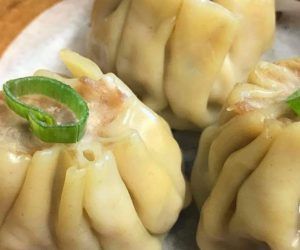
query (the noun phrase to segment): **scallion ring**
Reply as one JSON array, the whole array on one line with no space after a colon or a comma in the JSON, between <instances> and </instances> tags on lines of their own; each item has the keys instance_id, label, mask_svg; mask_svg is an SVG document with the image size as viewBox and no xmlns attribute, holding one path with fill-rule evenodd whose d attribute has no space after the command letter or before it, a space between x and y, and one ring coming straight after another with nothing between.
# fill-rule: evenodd
<instances>
[{"instance_id":1,"label":"scallion ring","mask_svg":"<svg viewBox=\"0 0 300 250\"><path fill-rule=\"evenodd\" d=\"M7 82L3 85L3 91L6 102L10 109L11 109L17 114L28 120L33 133L35 135L43 141L51 143L74 143L80 140L84 134L86 124L89 114L88 106L81 96L73 89L69 86L57 80L45 77L35 76L28 77L11 80ZM53 99L66 106L75 114L77 121L69 124L57 124L53 117L39 108L28 105L20 101L19 97L31 94L38 94L46 96Z\"/></svg>"},{"instance_id":2,"label":"scallion ring","mask_svg":"<svg viewBox=\"0 0 300 250\"><path fill-rule=\"evenodd\" d=\"M300 115L300 90L297 90L297 91L293 93L293 94L288 97L287 101L286 101L289 107L298 115Z\"/></svg>"}]
</instances>

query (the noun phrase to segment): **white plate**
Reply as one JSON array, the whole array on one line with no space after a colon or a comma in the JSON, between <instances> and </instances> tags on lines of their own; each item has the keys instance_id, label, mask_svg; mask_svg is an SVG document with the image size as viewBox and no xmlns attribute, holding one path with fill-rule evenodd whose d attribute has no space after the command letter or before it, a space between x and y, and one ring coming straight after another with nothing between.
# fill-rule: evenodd
<instances>
[{"instance_id":1,"label":"white plate","mask_svg":"<svg viewBox=\"0 0 300 250\"><path fill-rule=\"evenodd\" d=\"M90 14L92 7L93 0L64 0L46 11L35 19L30 25L26 27L10 45L0 59L0 84L9 79L30 75L38 69L42 68L60 72L65 70L58 57L58 52L63 48L71 48L79 52L84 54L85 48L85 39L87 32L90 19Z\"/></svg>"}]
</instances>

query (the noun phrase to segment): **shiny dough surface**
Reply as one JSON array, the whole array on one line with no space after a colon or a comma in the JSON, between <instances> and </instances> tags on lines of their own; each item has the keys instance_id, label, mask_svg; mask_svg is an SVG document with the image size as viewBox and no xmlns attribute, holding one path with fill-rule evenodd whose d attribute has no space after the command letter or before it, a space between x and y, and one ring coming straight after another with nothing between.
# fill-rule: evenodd
<instances>
[{"instance_id":1,"label":"shiny dough surface","mask_svg":"<svg viewBox=\"0 0 300 250\"><path fill-rule=\"evenodd\" d=\"M194 197L201 212L197 235L197 241L202 250L238 250L242 249L285 250L293 250L300 249L299 236L299 210L300 142L300 124L299 117L287 106L286 98L300 88L300 58L295 58L274 63L260 62L250 74L248 83L239 84L234 88L226 102L225 106L217 123L207 128L202 135L192 175L192 188Z\"/></svg>"},{"instance_id":2,"label":"shiny dough surface","mask_svg":"<svg viewBox=\"0 0 300 250\"><path fill-rule=\"evenodd\" d=\"M96 0L94 5L89 43L90 54L105 72L115 72L137 95L143 102L166 118L172 127L180 129L196 129L203 128L216 121L222 106L233 87L238 82L245 81L250 70L255 66L263 52L269 48L273 39L275 24L275 13L274 0L217 0L213 1L205 0Z\"/></svg>"},{"instance_id":3,"label":"shiny dough surface","mask_svg":"<svg viewBox=\"0 0 300 250\"><path fill-rule=\"evenodd\" d=\"M32 135L25 121L14 114L6 107L2 95L0 101L0 183L0 249L15 250L85 249L90 250L97 249L120 250L161 249L161 241L177 219L183 206L185 194L185 183L181 170L181 151L173 138L169 127L165 121L139 101L126 85L113 74L105 74L91 61L73 52L66 50L61 52L62 59L74 77L69 79L45 70L38 70L35 75L47 76L62 81L76 89L88 103L90 112L85 135L81 141L75 144L47 144L40 141Z\"/></svg>"}]
</instances>

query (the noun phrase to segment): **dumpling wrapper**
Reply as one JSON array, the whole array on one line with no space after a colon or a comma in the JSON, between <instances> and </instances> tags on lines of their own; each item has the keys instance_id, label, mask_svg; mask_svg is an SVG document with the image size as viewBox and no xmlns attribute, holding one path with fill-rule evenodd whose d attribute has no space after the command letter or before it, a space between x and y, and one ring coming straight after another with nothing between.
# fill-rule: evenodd
<instances>
[{"instance_id":1,"label":"dumpling wrapper","mask_svg":"<svg viewBox=\"0 0 300 250\"><path fill-rule=\"evenodd\" d=\"M76 79L68 79L48 71L40 70L35 74L57 79L70 85L77 90L88 103L90 113L84 137L77 144L47 144L32 136L27 123L6 107L2 95L0 99L0 116L7 118L0 121L0 138L2 142L0 148L0 170L3 180L0 184L0 249L20 250L27 249L59 249L88 249L126 249L130 250L151 249L161 249L161 240L175 222L184 204L185 192L185 183L181 168L181 152L165 121L140 102L124 83L112 74L103 75L93 62L71 51L63 50L60 56ZM60 112L65 112L62 108Z\"/></svg>"},{"instance_id":2,"label":"dumpling wrapper","mask_svg":"<svg viewBox=\"0 0 300 250\"><path fill-rule=\"evenodd\" d=\"M299 118L287 105L286 98L300 88L300 58L273 63L261 62L251 73L248 80L249 83L239 84L234 88L228 99L218 122L205 130L200 140L199 150L192 174L192 188L193 194L201 213L197 236L198 245L204 250L224 250L256 249L289 250L300 248L298 219L299 215L300 139L300 127Z\"/></svg>"},{"instance_id":3,"label":"dumpling wrapper","mask_svg":"<svg viewBox=\"0 0 300 250\"><path fill-rule=\"evenodd\" d=\"M108 1L96 0L92 18L92 27L89 42L90 54L105 72L112 70L133 90L144 103L165 117L172 127L182 129L202 129L216 120L229 93L237 82L245 81L249 72L258 61L263 52L269 48L273 38L275 27L275 13L274 0L261 1L219 0L214 1L204 0L167 0L162 2L151 0L138 0ZM119 25L111 27L115 23Z\"/></svg>"}]
</instances>

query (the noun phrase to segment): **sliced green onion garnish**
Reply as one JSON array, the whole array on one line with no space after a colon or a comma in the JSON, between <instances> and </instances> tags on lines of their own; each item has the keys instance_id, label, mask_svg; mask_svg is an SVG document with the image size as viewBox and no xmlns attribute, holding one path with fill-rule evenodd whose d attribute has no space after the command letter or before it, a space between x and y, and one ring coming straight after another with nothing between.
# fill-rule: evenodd
<instances>
[{"instance_id":1,"label":"sliced green onion garnish","mask_svg":"<svg viewBox=\"0 0 300 250\"><path fill-rule=\"evenodd\" d=\"M34 76L32 77L26 77L8 81L3 86L3 90L5 98L7 104L14 112L28 120L33 133L35 135L43 141L53 143L74 143L80 140L84 134L84 131L89 113L87 104L77 92L69 86L57 80L45 77ZM20 101L19 97L26 95L30 95L32 94L40 94L51 98L68 107L75 114L77 121L70 124L60 124L58 125L53 117L39 108L28 105Z\"/></svg>"},{"instance_id":2,"label":"sliced green onion garnish","mask_svg":"<svg viewBox=\"0 0 300 250\"><path fill-rule=\"evenodd\" d=\"M288 97L287 102L288 106L298 115L300 115L300 90L297 90L297 91L293 93L293 94Z\"/></svg>"}]
</instances>

